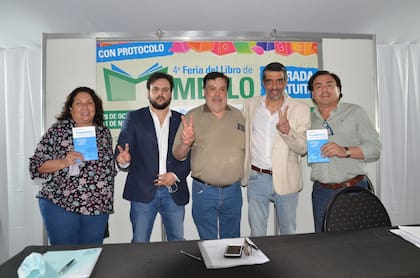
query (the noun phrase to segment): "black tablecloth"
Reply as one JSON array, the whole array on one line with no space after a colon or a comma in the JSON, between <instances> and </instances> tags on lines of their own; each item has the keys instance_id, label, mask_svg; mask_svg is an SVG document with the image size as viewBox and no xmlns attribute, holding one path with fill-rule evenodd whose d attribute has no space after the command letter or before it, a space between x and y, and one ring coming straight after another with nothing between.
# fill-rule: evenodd
<instances>
[{"instance_id":1,"label":"black tablecloth","mask_svg":"<svg viewBox=\"0 0 420 278\"><path fill-rule=\"evenodd\" d=\"M91 277L115 277L119 278L134 277L179 277L210 278L265 277L381 277L420 277L420 249L397 236L389 232L389 228L377 228L350 232L337 232L278 236L256 237L252 239L271 261L261 265L244 266L222 269L206 269L203 261L198 261L184 255L180 254L180 249L201 257L197 241L161 242L134 244L104 244L102 253L93 272ZM43 252L51 250L75 249L93 246L29 246L0 266L0 277L17 277L17 269L24 258L32 252Z\"/></svg>"}]
</instances>

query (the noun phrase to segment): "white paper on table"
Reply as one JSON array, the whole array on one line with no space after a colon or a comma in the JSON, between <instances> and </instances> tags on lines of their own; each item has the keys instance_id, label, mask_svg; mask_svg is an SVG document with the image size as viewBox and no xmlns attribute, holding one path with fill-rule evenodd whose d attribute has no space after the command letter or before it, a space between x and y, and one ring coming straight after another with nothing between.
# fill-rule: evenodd
<instances>
[{"instance_id":1,"label":"white paper on table","mask_svg":"<svg viewBox=\"0 0 420 278\"><path fill-rule=\"evenodd\" d=\"M399 236L420 248L420 226L398 226L398 229L392 229L389 231Z\"/></svg>"},{"instance_id":2,"label":"white paper on table","mask_svg":"<svg viewBox=\"0 0 420 278\"><path fill-rule=\"evenodd\" d=\"M239 258L228 258L224 257L224 253L226 248L228 244L237 245L243 245L244 241L244 238L229 238L225 239L209 240L199 241L198 245L206 266L206 268L210 269L225 268L243 265L247 265L262 264L266 263L270 261L268 257L259 249L259 250L252 249L252 253L249 257L244 254ZM252 240L247 239L252 243Z\"/></svg>"}]
</instances>

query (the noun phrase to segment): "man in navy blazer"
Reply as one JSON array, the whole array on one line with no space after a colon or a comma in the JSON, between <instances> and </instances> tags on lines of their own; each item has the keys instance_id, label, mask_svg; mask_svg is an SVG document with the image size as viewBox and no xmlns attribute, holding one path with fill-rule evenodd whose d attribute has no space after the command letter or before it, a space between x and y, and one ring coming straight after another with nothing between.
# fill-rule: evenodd
<instances>
[{"instance_id":1,"label":"man in navy blazer","mask_svg":"<svg viewBox=\"0 0 420 278\"><path fill-rule=\"evenodd\" d=\"M118 167L123 171L128 171L123 197L130 202L130 219L132 224L133 234L132 242L149 242L153 226L157 213L161 215L168 241L184 240L184 230L183 226L185 211L185 206L189 201L189 192L186 179L190 171L190 154L185 161L179 161L174 158L172 152L172 147L177 130L180 123L182 114L169 109L173 85L173 76L160 72L156 72L150 76L146 83L150 105L128 113L123 123L116 148L116 159Z\"/></svg>"}]
</instances>

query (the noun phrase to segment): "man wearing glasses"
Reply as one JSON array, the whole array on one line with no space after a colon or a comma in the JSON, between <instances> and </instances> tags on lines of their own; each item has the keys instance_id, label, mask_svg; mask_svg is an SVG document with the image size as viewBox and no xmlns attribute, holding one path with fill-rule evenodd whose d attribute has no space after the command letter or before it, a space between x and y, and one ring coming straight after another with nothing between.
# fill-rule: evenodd
<instances>
[{"instance_id":1,"label":"man wearing glasses","mask_svg":"<svg viewBox=\"0 0 420 278\"><path fill-rule=\"evenodd\" d=\"M340 100L342 96L341 89L341 81L337 75L323 70L316 73L311 77L308 83L308 88L312 93L312 98L317 107L311 112L311 129L320 129L324 128L328 130L329 142L321 148L322 156L331 158L329 163L311 163L311 178L314 182L313 186L312 199L315 231L320 233L323 229L323 224L326 210L329 203L336 193L345 187L354 186L358 186L367 187L367 182L365 166L367 162L372 162L378 160L381 152L381 144L379 140L379 135L370 121L365 111L358 105L342 102Z\"/></svg>"},{"instance_id":2,"label":"man wearing glasses","mask_svg":"<svg viewBox=\"0 0 420 278\"><path fill-rule=\"evenodd\" d=\"M149 242L153 226L157 213L160 213L166 231L167 241L184 240L184 229L183 225L185 212L185 206L189 200L189 194L186 179L190 171L190 156L188 152L184 161L177 161L172 154L172 147L178 127L181 122L181 114L169 108L172 91L174 84L172 76L161 72L155 72L149 78L146 84L148 92L149 106L128 113L121 128L116 151L116 158L117 164L121 170L128 171L123 197L130 202L130 219L132 224L133 234L132 242Z\"/></svg>"},{"instance_id":3,"label":"man wearing glasses","mask_svg":"<svg viewBox=\"0 0 420 278\"><path fill-rule=\"evenodd\" d=\"M275 207L280 234L291 234L296 232L296 213L299 191L303 189L301 166L301 156L307 152L306 141L306 131L310 126L310 111L307 105L289 97L285 91L287 80L287 70L281 63L273 62L265 66L262 75L262 82L266 92L265 96L257 96L244 102L243 112L246 120L246 146L244 175L247 186L248 208L248 217L251 230L251 236L265 236L267 231L267 222L269 214L269 206L272 201Z\"/></svg>"}]
</instances>

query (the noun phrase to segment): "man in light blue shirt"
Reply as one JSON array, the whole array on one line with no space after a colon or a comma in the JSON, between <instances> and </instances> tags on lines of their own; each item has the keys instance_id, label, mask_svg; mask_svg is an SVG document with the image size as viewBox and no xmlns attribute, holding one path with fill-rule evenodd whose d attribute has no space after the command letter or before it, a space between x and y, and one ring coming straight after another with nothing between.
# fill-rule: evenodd
<instances>
[{"instance_id":1,"label":"man in light blue shirt","mask_svg":"<svg viewBox=\"0 0 420 278\"><path fill-rule=\"evenodd\" d=\"M311 163L311 178L314 182L313 187L312 197L315 231L320 233L323 229L323 224L326 210L329 203L336 193L345 187L354 186L358 186L367 187L366 169L365 168L367 162L372 162L378 160L381 152L381 144L379 140L379 135L370 121L365 111L358 105L341 102L341 80L336 74L325 71L319 71L310 78L308 84L308 88L312 93L312 98L317 106L311 114L311 129L318 129L327 128L329 136L329 142L322 147L322 156L331 158L329 163Z\"/></svg>"}]
</instances>

